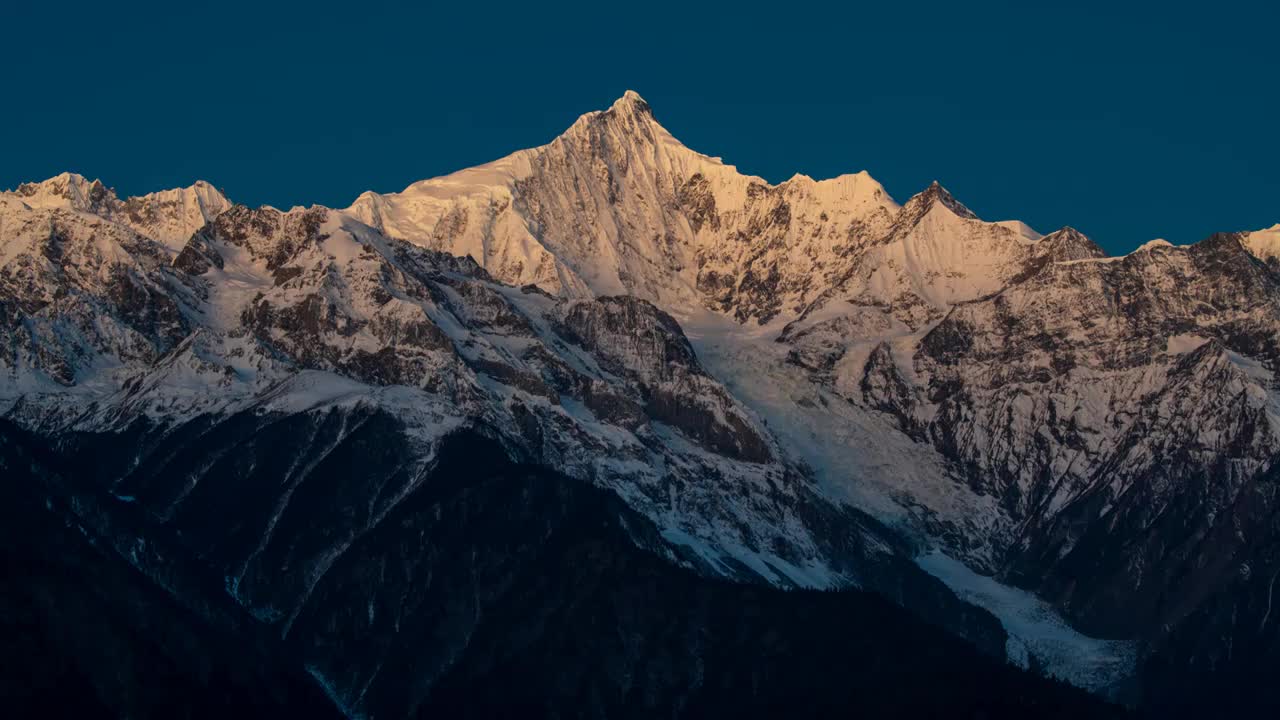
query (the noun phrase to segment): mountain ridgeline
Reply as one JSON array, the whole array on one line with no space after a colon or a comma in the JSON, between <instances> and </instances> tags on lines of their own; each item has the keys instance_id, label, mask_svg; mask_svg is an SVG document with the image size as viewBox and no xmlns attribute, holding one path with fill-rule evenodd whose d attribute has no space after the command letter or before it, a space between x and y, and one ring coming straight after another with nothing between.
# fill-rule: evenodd
<instances>
[{"instance_id":1,"label":"mountain ridgeline","mask_svg":"<svg viewBox=\"0 0 1280 720\"><path fill-rule=\"evenodd\" d=\"M3 697L23 707L142 717L301 713L352 717L754 715L1025 717L1211 712L1260 713L1280 707L1265 673L1280 647L1270 596L1280 568L1276 455L1280 428L1280 229L1217 234L1189 247L1155 241L1113 258L1072 227L1041 235L1020 221L985 222L937 183L899 204L867 173L771 184L681 145L630 91L607 110L586 114L550 144L390 193L364 192L348 209L243 207L206 183L129 199L72 173L0 194L0 448L7 535Z\"/></svg>"}]
</instances>

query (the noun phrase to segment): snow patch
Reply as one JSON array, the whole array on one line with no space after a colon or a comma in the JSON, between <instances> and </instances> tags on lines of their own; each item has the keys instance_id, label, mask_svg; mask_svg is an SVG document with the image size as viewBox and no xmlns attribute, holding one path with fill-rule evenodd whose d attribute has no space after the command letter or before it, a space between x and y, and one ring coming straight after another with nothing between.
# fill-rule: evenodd
<instances>
[{"instance_id":1,"label":"snow patch","mask_svg":"<svg viewBox=\"0 0 1280 720\"><path fill-rule=\"evenodd\" d=\"M1246 233L1243 240L1245 247L1255 256L1265 261L1276 259L1280 259L1280 222L1269 228L1253 232Z\"/></svg>"},{"instance_id":2,"label":"snow patch","mask_svg":"<svg viewBox=\"0 0 1280 720\"><path fill-rule=\"evenodd\" d=\"M1043 238L1044 235L1035 230L1025 223L1019 220L1006 220L1004 221L997 221L992 224L1012 230L1028 242L1035 242Z\"/></svg>"},{"instance_id":3,"label":"snow patch","mask_svg":"<svg viewBox=\"0 0 1280 720\"><path fill-rule=\"evenodd\" d=\"M1134 674L1136 668L1137 642L1098 639L1087 636L1073 629L1052 606L1028 592L1002 584L993 578L976 573L963 563L935 550L915 558L919 566L942 581L961 598L989 611L999 619L1009 636L1006 651L1011 660L1025 669L1037 663L1047 674L1084 689L1103 694L1115 691L1120 683Z\"/></svg>"}]
</instances>

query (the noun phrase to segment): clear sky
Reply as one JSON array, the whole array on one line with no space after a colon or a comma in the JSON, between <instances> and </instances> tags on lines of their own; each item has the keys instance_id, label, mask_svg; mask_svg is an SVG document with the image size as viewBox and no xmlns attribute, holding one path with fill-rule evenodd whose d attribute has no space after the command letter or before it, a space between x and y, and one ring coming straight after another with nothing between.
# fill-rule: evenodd
<instances>
[{"instance_id":1,"label":"clear sky","mask_svg":"<svg viewBox=\"0 0 1280 720\"><path fill-rule=\"evenodd\" d=\"M8 2L0 19L7 28L0 46L0 188L70 170L101 179L125 196L206 179L245 204L346 206L364 189L386 191L549 141L583 112L606 107L629 87L648 99L658 120L686 145L776 182L800 172L819 178L866 169L901 202L936 178L984 219L1023 219L1044 233L1070 223L1116 253L1156 237L1191 243L1216 230L1256 229L1280 222L1280 13L1271 3L1069 3L1055 9L1040 3L881 2L827 7L802 3L512 3L307 3L56 3Z\"/></svg>"}]
</instances>

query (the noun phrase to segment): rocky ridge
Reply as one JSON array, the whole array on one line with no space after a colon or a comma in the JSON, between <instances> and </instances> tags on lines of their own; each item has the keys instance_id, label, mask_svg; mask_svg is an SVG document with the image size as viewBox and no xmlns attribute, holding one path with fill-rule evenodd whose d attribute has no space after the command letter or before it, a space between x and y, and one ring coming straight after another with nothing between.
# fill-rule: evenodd
<instances>
[{"instance_id":1,"label":"rocky ridge","mask_svg":"<svg viewBox=\"0 0 1280 720\"><path fill-rule=\"evenodd\" d=\"M791 586L867 586L905 603L904 582L929 588L903 560L937 549L1002 582L1033 591L1087 634L1134 642L1148 659L1089 683L1101 690L1144 677L1157 695L1189 658L1221 658L1241 631L1195 634L1252 612L1267 631L1259 578L1271 578L1275 561L1264 551L1277 523L1271 482L1277 442L1276 364L1280 293L1274 232L1222 233L1185 248L1155 241L1115 259L1071 227L1041 236L1020 222L985 222L936 183L900 206L865 172L819 182L800 175L776 186L684 147L659 125L646 101L630 92L606 111L586 114L550 144L388 194L364 193L348 210L249 208L231 204L206 184L122 201L100 183L69 174L0 195L1 412L24 427L56 439L136 427L193 427L246 413L289 414L376 408L398 417L416 449L408 468L426 468L443 437L461 428L485 428L509 454L612 490L661 529L667 560L713 575ZM944 618L960 616L943 592L920 605ZM1271 634L1238 636L1259 657L1276 647ZM413 487L399 478L369 501L382 504ZM354 533L369 532L386 513L375 510ZM213 459L195 478L230 471Z\"/></svg>"}]
</instances>

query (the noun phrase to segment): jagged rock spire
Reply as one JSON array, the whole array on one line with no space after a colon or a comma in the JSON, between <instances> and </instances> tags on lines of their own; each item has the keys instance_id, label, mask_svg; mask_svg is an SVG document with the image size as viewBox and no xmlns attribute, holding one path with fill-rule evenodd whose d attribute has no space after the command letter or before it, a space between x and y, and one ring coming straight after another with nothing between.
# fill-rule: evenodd
<instances>
[{"instance_id":1,"label":"jagged rock spire","mask_svg":"<svg viewBox=\"0 0 1280 720\"><path fill-rule=\"evenodd\" d=\"M977 215L957 200L936 179L923 191L910 199L906 205L910 206L914 205L924 211L936 204L941 204L958 216L970 219L978 219Z\"/></svg>"}]
</instances>

